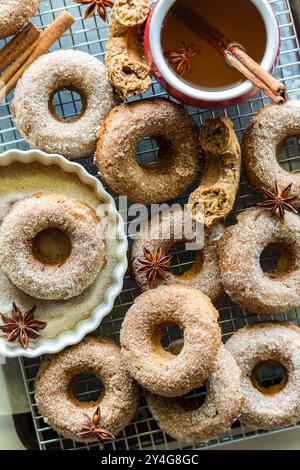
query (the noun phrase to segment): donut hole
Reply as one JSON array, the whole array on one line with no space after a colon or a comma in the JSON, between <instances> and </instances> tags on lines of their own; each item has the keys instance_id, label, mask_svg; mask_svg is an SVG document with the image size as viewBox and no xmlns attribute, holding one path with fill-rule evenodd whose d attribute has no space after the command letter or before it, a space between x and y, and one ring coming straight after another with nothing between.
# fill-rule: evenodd
<instances>
[{"instance_id":1,"label":"donut hole","mask_svg":"<svg viewBox=\"0 0 300 470\"><path fill-rule=\"evenodd\" d=\"M203 253L198 250L186 250L184 242L181 244L176 246L172 254L171 267L173 273L177 276L187 278L193 277L201 271L203 264Z\"/></svg>"},{"instance_id":2,"label":"donut hole","mask_svg":"<svg viewBox=\"0 0 300 470\"><path fill-rule=\"evenodd\" d=\"M136 152L136 160L139 165L143 168L150 169L158 166L161 152L166 152L167 144L163 140L156 137L146 137L138 144Z\"/></svg>"},{"instance_id":3,"label":"donut hole","mask_svg":"<svg viewBox=\"0 0 300 470\"><path fill-rule=\"evenodd\" d=\"M205 383L202 387L195 389L191 391L187 394L180 397L181 404L186 411L191 411L199 409L204 403L206 399L207 391L207 387Z\"/></svg>"},{"instance_id":4,"label":"donut hole","mask_svg":"<svg viewBox=\"0 0 300 470\"><path fill-rule=\"evenodd\" d=\"M72 399L78 402L83 403L99 402L99 398L100 399L104 391L104 387L100 380L92 373L83 373L77 375L73 377L69 384L68 388L68 392Z\"/></svg>"},{"instance_id":5,"label":"donut hole","mask_svg":"<svg viewBox=\"0 0 300 470\"><path fill-rule=\"evenodd\" d=\"M261 268L267 277L272 278L280 278L288 273L293 270L294 266L294 260L295 258L290 246L280 242L272 243L267 245L262 252L260 258L260 264Z\"/></svg>"},{"instance_id":6,"label":"donut hole","mask_svg":"<svg viewBox=\"0 0 300 470\"><path fill-rule=\"evenodd\" d=\"M179 355L183 345L183 334L183 330L179 324L173 323L166 323L156 327L153 333L152 339L156 349L160 351L163 356L167 357ZM172 347L172 343L176 342L181 339L182 341L174 344L176 345Z\"/></svg>"},{"instance_id":7,"label":"donut hole","mask_svg":"<svg viewBox=\"0 0 300 470\"><path fill-rule=\"evenodd\" d=\"M286 171L295 173L300 171L300 138L295 137L291 137L283 141L279 147L277 151L278 162L282 168Z\"/></svg>"},{"instance_id":8,"label":"donut hole","mask_svg":"<svg viewBox=\"0 0 300 470\"><path fill-rule=\"evenodd\" d=\"M32 253L35 259L41 263L46 265L57 266L62 266L70 256L72 247L71 246L71 241L68 235L63 231L59 229L55 228L47 228L38 233L34 238L32 242Z\"/></svg>"},{"instance_id":9,"label":"donut hole","mask_svg":"<svg viewBox=\"0 0 300 470\"><path fill-rule=\"evenodd\" d=\"M264 361L257 364L254 368L251 375L251 380L254 387L259 391L265 395L273 395L281 391L286 385L288 381L288 376L287 369L280 363L276 361Z\"/></svg>"},{"instance_id":10,"label":"donut hole","mask_svg":"<svg viewBox=\"0 0 300 470\"><path fill-rule=\"evenodd\" d=\"M78 120L85 113L87 105L86 97L82 91L77 89L76 87L70 86L57 90L50 95L49 104L49 108L50 112L55 119L61 122L73 122Z\"/></svg>"}]
</instances>

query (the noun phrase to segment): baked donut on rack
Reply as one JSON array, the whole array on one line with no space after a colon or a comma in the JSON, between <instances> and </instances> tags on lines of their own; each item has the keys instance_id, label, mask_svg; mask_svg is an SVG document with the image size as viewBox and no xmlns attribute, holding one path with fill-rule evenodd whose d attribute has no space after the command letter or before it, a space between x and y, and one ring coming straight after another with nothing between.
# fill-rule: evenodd
<instances>
[{"instance_id":1,"label":"baked donut on rack","mask_svg":"<svg viewBox=\"0 0 300 470\"><path fill-rule=\"evenodd\" d=\"M32 146L46 152L61 154L71 160L91 155L96 147L98 130L112 108L117 104L112 87L107 80L105 67L99 60L84 52L71 50L59 50L40 57L29 67L17 84L15 95L11 108L13 119L23 138ZM52 101L55 94L63 90L76 91L82 98L82 110L76 118L68 121L62 119L57 116Z\"/></svg>"},{"instance_id":2,"label":"baked donut on rack","mask_svg":"<svg viewBox=\"0 0 300 470\"><path fill-rule=\"evenodd\" d=\"M204 217L204 224L209 228L226 218L232 210L239 187L241 171L241 149L236 135L231 120L225 117L218 118L207 120L201 128L199 139L202 170L201 185L189 196L189 204L194 218L198 220L197 216L199 205L203 210L204 214L200 211L200 220Z\"/></svg>"},{"instance_id":3,"label":"baked donut on rack","mask_svg":"<svg viewBox=\"0 0 300 470\"><path fill-rule=\"evenodd\" d=\"M38 407L46 423L59 433L68 438L81 442L97 442L101 437L101 433L96 434L96 430L90 432L85 428L89 426L88 418L92 419L98 406L100 410L100 421L97 427L101 428L104 439L107 434L117 436L120 432L131 420L137 408L139 401L139 391L137 385L123 366L119 346L108 338L99 336L88 336L77 345L69 347L57 354L47 357L41 364L35 383L35 396ZM103 389L99 397L95 401L83 402L78 400L72 392L77 378L82 374L91 373L101 382Z\"/></svg>"},{"instance_id":4,"label":"baked donut on rack","mask_svg":"<svg viewBox=\"0 0 300 470\"><path fill-rule=\"evenodd\" d=\"M215 367L215 359L221 343L221 334L218 322L218 313L207 296L197 289L180 285L161 286L146 292L139 296L126 314L121 331L121 349L123 360L129 372L140 384L153 393L168 397L180 396L203 384ZM164 350L161 344L161 339L165 327L171 324L175 324L183 330L184 338L183 347L178 357Z\"/></svg>"},{"instance_id":5,"label":"baked donut on rack","mask_svg":"<svg viewBox=\"0 0 300 470\"><path fill-rule=\"evenodd\" d=\"M102 227L95 211L85 204L63 195L53 194L36 194L14 204L4 219L0 227L0 265L2 269L14 285L24 292L38 299L55 300L65 300L78 295L94 282L105 261L105 240ZM49 240L53 240L53 254L49 253L51 246ZM57 249L58 245L61 249L62 257L58 256ZM43 238L47 247L46 254L43 246Z\"/></svg>"},{"instance_id":6,"label":"baked donut on rack","mask_svg":"<svg viewBox=\"0 0 300 470\"><path fill-rule=\"evenodd\" d=\"M226 347L234 357L241 371L241 390L244 397L244 403L242 408L241 421L251 428L267 430L289 426L297 423L300 419L300 329L292 323L286 322L264 322L247 326L233 334L227 342ZM266 383L261 385L259 376L263 376L266 380L271 379L272 369L269 369L270 377L260 368L268 366L282 373L279 383L266 387Z\"/></svg>"},{"instance_id":7,"label":"baked donut on rack","mask_svg":"<svg viewBox=\"0 0 300 470\"><path fill-rule=\"evenodd\" d=\"M279 314L295 308L300 305L300 217L292 212L286 212L284 224L279 218L271 217L269 212L262 208L254 208L245 211L238 216L238 223L228 228L219 243L221 277L224 289L231 299L248 311L259 314ZM260 257L265 247L274 245L281 249L282 255L278 265L279 269L271 276L263 272L260 263Z\"/></svg>"},{"instance_id":8,"label":"baked donut on rack","mask_svg":"<svg viewBox=\"0 0 300 470\"><path fill-rule=\"evenodd\" d=\"M129 2L126 0L116 0L113 6L110 18L109 37L107 43L107 53L105 57L108 78L119 94L124 99L143 93L149 89L151 85L150 69L145 60L143 48L143 33L142 26L145 22L150 12L150 4L149 0L134 0Z\"/></svg>"},{"instance_id":9,"label":"baked donut on rack","mask_svg":"<svg viewBox=\"0 0 300 470\"><path fill-rule=\"evenodd\" d=\"M126 196L132 201L147 205L166 201L178 197L192 184L199 170L197 127L195 123L188 115L183 108L164 99L155 98L122 105L113 109L99 131L99 140L95 156L95 163L99 169L100 176L111 190L120 195ZM156 164L146 168L139 164L136 159L137 146L144 138L152 136L160 145Z\"/></svg>"},{"instance_id":10,"label":"baked donut on rack","mask_svg":"<svg viewBox=\"0 0 300 470\"><path fill-rule=\"evenodd\" d=\"M0 39L13 35L19 32L25 23L34 15L38 8L41 0L0 0Z\"/></svg>"},{"instance_id":11,"label":"baked donut on rack","mask_svg":"<svg viewBox=\"0 0 300 470\"><path fill-rule=\"evenodd\" d=\"M147 394L147 404L153 416L161 429L175 439L191 444L195 444L217 438L229 430L232 424L240 417L243 401L240 385L240 371L234 359L228 350L222 345L217 355L215 363L216 365L215 369L206 381L206 385L207 393L203 404L199 407L190 403L182 397L176 398L171 398L161 397L157 395ZM170 352L174 354L179 354L182 346L182 342L175 342L171 344Z\"/></svg>"},{"instance_id":12,"label":"baked donut on rack","mask_svg":"<svg viewBox=\"0 0 300 470\"><path fill-rule=\"evenodd\" d=\"M210 298L214 303L222 293L222 287L219 267L218 240L224 230L222 225L215 226L211 231L207 229L203 232L202 226L199 226L199 238L201 237L199 245L204 247L197 252L195 262L189 270L180 275L174 274L167 264L164 276L152 278L143 269L143 261L147 260L146 255L146 250L155 256L158 252L161 258L170 255L175 248L182 244L196 242L197 232L196 223L193 221L189 212L185 212L181 207L177 206L174 210L170 209L159 213L154 216L141 225L140 230L134 240L131 251L131 263L133 276L140 289L144 291L162 285L182 284L199 289ZM190 228L192 233L188 233L188 225Z\"/></svg>"},{"instance_id":13,"label":"baked donut on rack","mask_svg":"<svg viewBox=\"0 0 300 470\"><path fill-rule=\"evenodd\" d=\"M276 181L279 187L286 188L292 183L293 185L293 192L296 196L294 203L298 208L300 205L300 174L296 173L290 173L280 166L277 157L278 151L281 145L290 137L300 136L300 101L288 101L282 105L269 105L259 110L250 123L244 134L242 148L244 165L248 181L256 191L261 192L265 189L272 191Z\"/></svg>"}]
</instances>

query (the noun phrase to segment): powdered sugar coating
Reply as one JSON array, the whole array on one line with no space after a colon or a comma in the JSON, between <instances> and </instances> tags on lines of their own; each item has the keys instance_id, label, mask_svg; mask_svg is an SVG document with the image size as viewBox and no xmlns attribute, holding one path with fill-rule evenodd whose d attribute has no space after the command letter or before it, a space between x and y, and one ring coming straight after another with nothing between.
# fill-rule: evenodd
<instances>
[{"instance_id":1,"label":"powdered sugar coating","mask_svg":"<svg viewBox=\"0 0 300 470\"><path fill-rule=\"evenodd\" d=\"M0 229L0 242L1 246L0 263L2 269L13 283L24 292L39 299L56 300L61 299L65 300L81 294L97 277L104 263L105 257L104 237L99 220L94 210L87 205L63 195L49 194L36 194L14 204L4 219ZM33 256L32 245L35 236L42 231L49 228L55 228L60 230L68 236L71 246L71 254L61 266L45 265Z\"/></svg>"},{"instance_id":2,"label":"powdered sugar coating","mask_svg":"<svg viewBox=\"0 0 300 470\"><path fill-rule=\"evenodd\" d=\"M259 111L254 117L244 134L243 143L243 156L244 164L248 180L255 190L261 192L263 187L269 190L274 190L275 180L282 189L293 183L292 191L297 197L294 203L300 207L300 175L296 173L290 173L280 166L277 159L278 150L281 144L290 137L300 136L300 101L287 101L287 103L280 105L273 105L267 106Z\"/></svg>"},{"instance_id":3,"label":"powdered sugar coating","mask_svg":"<svg viewBox=\"0 0 300 470\"><path fill-rule=\"evenodd\" d=\"M147 204L163 202L178 197L193 183L199 169L197 127L195 123L188 115L183 108L164 99L155 98L122 105L114 109L109 115L99 132L99 140L95 156L95 162L104 181L115 193L126 196L132 201ZM145 138L152 136L161 144L157 160L157 164L150 168L145 168L137 163L136 152L139 143Z\"/></svg>"},{"instance_id":4,"label":"powdered sugar coating","mask_svg":"<svg viewBox=\"0 0 300 470\"><path fill-rule=\"evenodd\" d=\"M15 34L20 31L23 25L33 16L37 9L40 3L40 0L0 0L0 39L4 38L11 35Z\"/></svg>"},{"instance_id":5,"label":"powdered sugar coating","mask_svg":"<svg viewBox=\"0 0 300 470\"><path fill-rule=\"evenodd\" d=\"M226 348L231 352L241 370L241 387L244 398L241 419L245 424L252 428L268 430L292 425L297 423L300 418L300 329L291 323L285 322L266 322L247 326L232 335L226 344ZM275 361L284 366L287 371L288 381L284 388L273 395L265 395L253 386L251 379L252 371L257 364L266 361Z\"/></svg>"},{"instance_id":6,"label":"powdered sugar coating","mask_svg":"<svg viewBox=\"0 0 300 470\"><path fill-rule=\"evenodd\" d=\"M221 343L221 335L218 323L218 312L213 306L209 298L200 291L191 287L178 285L161 286L146 292L139 296L126 314L121 331L121 351L126 367L133 377L148 390L156 394L169 397L180 396L195 388L203 383L215 367L214 361ZM170 323L180 326L184 332L184 345L180 354L176 357L163 349L160 343L161 335L164 327Z\"/></svg>"},{"instance_id":7,"label":"powdered sugar coating","mask_svg":"<svg viewBox=\"0 0 300 470\"><path fill-rule=\"evenodd\" d=\"M210 231L206 229L204 233L204 246L202 250L197 252L197 256L201 258L194 263L194 267L189 271L180 276L176 275L172 272L167 273L165 279L156 279L149 284L147 273L137 271L142 267L140 260L144 259L144 248L146 248L154 254L159 247L162 252L162 256L170 254L175 249L176 245L187 242L191 243L193 240L183 237L188 235L184 229L186 217L181 207L178 207L174 210L167 210L154 216L141 225L140 231L137 235L132 246L131 254L132 270L136 281L139 287L144 291L161 285L184 284L199 289L215 302L222 292L222 286L220 276L218 251L217 246L218 244L214 237L215 230ZM179 238L176 234L184 234Z\"/></svg>"},{"instance_id":8,"label":"powdered sugar coating","mask_svg":"<svg viewBox=\"0 0 300 470\"><path fill-rule=\"evenodd\" d=\"M300 219L298 215L288 212L283 223L277 216L271 217L270 212L261 208L255 208L245 211L239 215L237 224L228 228L220 241L220 260L221 276L224 288L230 298L244 308L251 312L263 314L277 314L288 311L300 305ZM260 256L264 248L271 243L276 242L284 246L291 252L292 264L287 272L272 278L263 273L260 263Z\"/></svg>"},{"instance_id":9,"label":"powdered sugar coating","mask_svg":"<svg viewBox=\"0 0 300 470\"><path fill-rule=\"evenodd\" d=\"M181 398L165 398L150 394L147 395L147 402L150 410L154 417L157 421L160 428L175 439L188 443L195 444L219 437L230 429L231 425L239 418L243 402L243 398L240 387L240 371L234 359L224 346L221 346L216 358L216 368L208 378L206 383L207 389L207 394L204 402L199 408L195 409Z\"/></svg>"},{"instance_id":10,"label":"powdered sugar coating","mask_svg":"<svg viewBox=\"0 0 300 470\"><path fill-rule=\"evenodd\" d=\"M50 356L42 362L35 383L35 396L38 407L45 421L55 430L64 436L82 442L94 442L98 440L94 435L83 438L77 435L82 431L82 424L84 420L84 412L91 417L99 404L100 408L101 418L100 425L116 435L130 422L138 405L139 399L139 389L123 366L119 346L108 338L97 336L89 336L77 345L70 347L55 355ZM93 402L80 402L71 394L70 385L76 376L87 373L95 375L103 385L103 391L98 399Z\"/></svg>"},{"instance_id":11,"label":"powdered sugar coating","mask_svg":"<svg viewBox=\"0 0 300 470\"><path fill-rule=\"evenodd\" d=\"M18 83L11 109L14 120L24 139L32 146L49 153L59 153L71 160L88 156L93 153L96 147L98 130L111 109L115 106L116 102L113 90L106 77L105 66L96 58L84 52L71 50L59 50L43 56L36 60L28 69ZM84 112L72 121L63 121L54 116L49 107L53 94L62 89L73 89L82 95Z\"/></svg>"}]
</instances>

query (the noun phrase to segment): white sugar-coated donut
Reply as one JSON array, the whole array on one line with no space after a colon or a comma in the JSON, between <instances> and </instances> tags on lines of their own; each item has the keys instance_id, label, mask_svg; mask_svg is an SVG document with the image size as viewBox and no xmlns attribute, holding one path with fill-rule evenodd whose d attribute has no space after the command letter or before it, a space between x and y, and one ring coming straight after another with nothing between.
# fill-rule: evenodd
<instances>
[{"instance_id":1,"label":"white sugar-coated donut","mask_svg":"<svg viewBox=\"0 0 300 470\"><path fill-rule=\"evenodd\" d=\"M0 0L0 39L4 38L11 35L18 33L26 22L28 20L34 15L40 3L40 0Z\"/></svg>"},{"instance_id":2,"label":"white sugar-coated donut","mask_svg":"<svg viewBox=\"0 0 300 470\"><path fill-rule=\"evenodd\" d=\"M115 106L116 102L113 90L106 77L105 67L99 60L84 52L71 50L59 50L43 56L36 60L24 74L18 83L11 109L16 125L22 136L31 146L49 153L59 153L71 160L88 156L93 153L96 147L98 130L110 111ZM83 110L77 118L68 122L60 120L53 111L52 99L55 93L64 89L68 89L76 91L82 96Z\"/></svg>"},{"instance_id":3,"label":"white sugar-coated donut","mask_svg":"<svg viewBox=\"0 0 300 470\"><path fill-rule=\"evenodd\" d=\"M87 205L66 196L53 194L37 194L15 203L10 212L6 215L0 228L0 263L1 267L12 283L24 292L39 299L55 300L68 299L80 294L94 281L105 261L105 250L104 237L100 223L95 211ZM61 264L57 265L45 264L33 255L33 241L38 234L50 228L59 230L66 235L70 242L71 248L68 258Z\"/></svg>"},{"instance_id":4,"label":"white sugar-coated donut","mask_svg":"<svg viewBox=\"0 0 300 470\"><path fill-rule=\"evenodd\" d=\"M279 314L290 310L300 305L300 219L298 215L288 212L283 223L277 216L271 217L270 212L262 208L255 208L245 211L238 216L238 223L228 228L220 241L220 259L221 277L225 291L231 299L250 312L262 314ZM264 249L271 244L279 244L289 256L284 256L288 262L288 269L281 272L274 278L264 273L260 264L260 257Z\"/></svg>"},{"instance_id":5,"label":"white sugar-coated donut","mask_svg":"<svg viewBox=\"0 0 300 470\"><path fill-rule=\"evenodd\" d=\"M175 439L181 441L188 443L197 443L210 440L218 437L225 433L240 416L243 400L240 387L240 371L234 359L224 346L221 346L216 358L216 368L209 377L206 383L207 393L204 403L199 407L195 408L181 398L166 398L151 394L147 394L147 402L151 412L158 423L160 428ZM176 345L177 341L170 346Z\"/></svg>"},{"instance_id":6,"label":"white sugar-coated donut","mask_svg":"<svg viewBox=\"0 0 300 470\"><path fill-rule=\"evenodd\" d=\"M199 290L194 288L180 285L162 286L145 292L136 299L132 307L128 310L123 323L121 333L121 342L122 356L128 370L135 379L149 391L162 396L171 397L183 395L203 384L215 367L215 359L221 344L221 332L218 323L218 312L211 303L210 299ZM161 344L161 338L164 328L171 324L177 325L183 330L184 338L184 345L179 355L175 356L169 352L164 350Z\"/></svg>"},{"instance_id":7,"label":"white sugar-coated donut","mask_svg":"<svg viewBox=\"0 0 300 470\"><path fill-rule=\"evenodd\" d=\"M83 431L82 424L85 420L84 415L92 416L99 405L101 418L100 426L116 435L130 422L136 410L139 400L139 391L137 386L123 366L119 346L108 338L95 336L88 336L82 342L46 359L42 363L35 382L35 395L38 407L45 420L51 427L64 436L82 442L94 442L98 440L94 434L82 438L79 434ZM95 375L103 386L103 391L98 399L92 402L79 402L72 393L72 385L78 376L85 373Z\"/></svg>"},{"instance_id":8,"label":"white sugar-coated donut","mask_svg":"<svg viewBox=\"0 0 300 470\"><path fill-rule=\"evenodd\" d=\"M297 423L300 419L300 329L290 322L265 322L247 326L233 334L226 344L227 349L231 352L241 370L241 388L244 399L241 417L242 421L251 428L266 430L289 426ZM275 362L284 367L287 381L285 385L274 385L270 394L258 388L253 381L253 371L260 363Z\"/></svg>"}]
</instances>

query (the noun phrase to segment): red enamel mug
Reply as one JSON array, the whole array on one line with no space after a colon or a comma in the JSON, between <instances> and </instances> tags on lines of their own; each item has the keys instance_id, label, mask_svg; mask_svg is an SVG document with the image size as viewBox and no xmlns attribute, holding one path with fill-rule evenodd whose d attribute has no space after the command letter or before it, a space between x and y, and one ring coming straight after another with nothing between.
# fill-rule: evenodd
<instances>
[{"instance_id":1,"label":"red enamel mug","mask_svg":"<svg viewBox=\"0 0 300 470\"><path fill-rule=\"evenodd\" d=\"M158 82L169 94L179 101L189 105L205 109L216 108L221 108L239 104L257 93L258 89L248 80L241 83L230 88L214 90L210 90L197 88L183 81L179 78L168 64L164 56L161 43L161 30L167 15L176 0L159 0L154 7L150 15L146 25L144 46L147 60L150 65L152 73L156 76ZM264 69L271 72L276 64L280 50L280 33L277 20L268 0L249 0L254 4L261 15L265 25L267 37L265 52L261 64Z\"/></svg>"}]
</instances>

